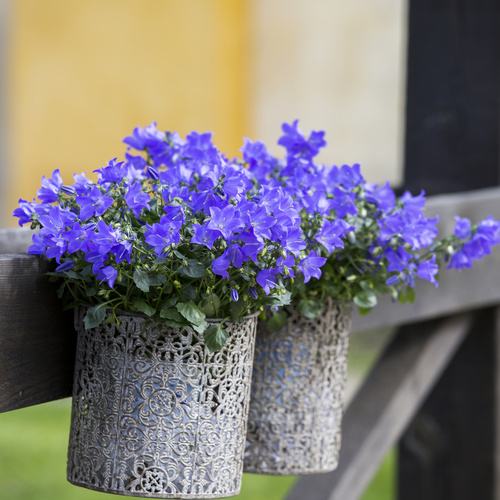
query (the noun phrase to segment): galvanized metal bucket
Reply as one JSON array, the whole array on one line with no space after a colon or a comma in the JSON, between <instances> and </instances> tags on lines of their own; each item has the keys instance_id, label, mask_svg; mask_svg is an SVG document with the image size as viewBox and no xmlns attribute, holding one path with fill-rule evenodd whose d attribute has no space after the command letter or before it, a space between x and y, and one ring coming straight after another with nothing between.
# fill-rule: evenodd
<instances>
[{"instance_id":1,"label":"galvanized metal bucket","mask_svg":"<svg viewBox=\"0 0 500 500\"><path fill-rule=\"evenodd\" d=\"M90 330L83 330L83 310L76 312L78 340L73 396L72 419L68 455L67 479L73 484L95 490L122 495L152 498L216 498L236 495L240 492L257 317L251 317L240 323L225 323L231 337L225 347L217 353L210 353L204 344L203 337L190 328L174 329L161 324L153 324L139 315L118 316L120 324L104 324Z\"/></svg>"},{"instance_id":2,"label":"galvanized metal bucket","mask_svg":"<svg viewBox=\"0 0 500 500\"><path fill-rule=\"evenodd\" d=\"M265 324L258 324L244 467L245 472L282 475L298 475L331 471L337 467L341 440L341 426L347 366L347 357L351 319L351 306L345 307L339 302L329 300L325 303L322 315L316 319L307 319L291 308L286 325L278 332L270 333L266 331Z\"/></svg>"}]
</instances>

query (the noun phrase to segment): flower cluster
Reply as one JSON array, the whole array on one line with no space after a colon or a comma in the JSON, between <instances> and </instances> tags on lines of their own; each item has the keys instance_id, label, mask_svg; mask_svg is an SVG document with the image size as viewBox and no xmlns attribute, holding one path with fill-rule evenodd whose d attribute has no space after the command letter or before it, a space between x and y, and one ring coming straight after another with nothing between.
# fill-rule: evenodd
<instances>
[{"instance_id":1,"label":"flower cluster","mask_svg":"<svg viewBox=\"0 0 500 500\"><path fill-rule=\"evenodd\" d=\"M283 125L283 134L278 143L286 149L286 159L279 160L270 155L262 142L246 140L241 152L249 169L262 186L280 186L294 201L294 207L301 215L305 243L313 254L328 259L316 277L321 279L307 284L308 274L304 272L304 279L296 281L293 292L297 308L308 317L316 317L321 311L323 300L328 297L354 302L364 313L377 305L377 295L388 293L403 302L413 300L415 279L419 278L437 285L437 276L441 263L449 261L448 268L458 269L471 266L474 259L479 259L490 252L492 246L500 242L500 223L489 217L473 227L468 219L458 218L454 234L438 241L437 218L429 218L424 215L425 201L424 192L414 197L407 191L398 199L388 183L380 186L367 183L361 174L359 165L326 166L315 163L314 158L325 144L324 132L312 132L308 139L295 123ZM284 320L285 314L279 311L274 320L279 324Z\"/></svg>"},{"instance_id":2,"label":"flower cluster","mask_svg":"<svg viewBox=\"0 0 500 500\"><path fill-rule=\"evenodd\" d=\"M87 329L103 322L107 308L114 314L109 319L116 321L116 310L139 312L175 327L190 325L205 336L208 346L213 350L220 348L228 338L223 325L209 326L205 317L238 319L266 308L277 308L290 302L293 278L303 272L304 280L320 274L319 268L327 259L304 253L306 245L301 226L301 218L290 195L280 186L258 185L251 173L240 161L228 161L213 145L210 134L191 133L182 141L178 135L159 132L154 125L137 129L123 141L129 146L125 161L112 160L97 171L97 183L82 175L75 175L73 185L65 185L57 169L50 178L43 178L37 201L29 202L22 200L14 213L20 224L31 223L32 228L40 228L28 252L54 259L58 265L52 275L64 278L59 293L72 295L71 305L81 303L89 305L85 320Z\"/></svg>"},{"instance_id":3,"label":"flower cluster","mask_svg":"<svg viewBox=\"0 0 500 500\"><path fill-rule=\"evenodd\" d=\"M159 131L154 123L144 128L138 127L123 142L128 146L124 161L113 160L97 171L97 182L75 173L73 185L65 185L57 169L50 178L43 178L37 201L21 201L14 213L20 224L29 223L39 229L28 252L53 259L58 263L52 275L63 279L59 295L71 295L70 305L87 304L86 328L94 327L105 319L107 309L112 311L109 321L116 321L116 310L138 312L174 327L189 325L203 334L210 349L219 349L228 338L222 322L227 318L237 320L251 313L272 311L271 323L278 328L287 316L279 307L293 303L306 317L317 317L326 297L355 302L364 313L374 307L380 294L389 294L403 302L413 299L416 277L436 284L440 264L448 261L448 268L462 269L490 252L492 246L500 242L500 223L490 217L476 225L457 216L455 233L438 241L437 219L424 216L425 193L414 196L406 191L399 199L389 185L372 185L363 178L359 165L327 166L314 162L319 150L325 146L324 132L312 132L307 138L295 122L283 125L283 134L278 143L286 149L285 159L274 158L262 142L245 139L242 149L243 160L226 158L212 143L211 134L192 132L183 140L178 134ZM221 324L209 326L205 317L222 318Z\"/></svg>"}]
</instances>

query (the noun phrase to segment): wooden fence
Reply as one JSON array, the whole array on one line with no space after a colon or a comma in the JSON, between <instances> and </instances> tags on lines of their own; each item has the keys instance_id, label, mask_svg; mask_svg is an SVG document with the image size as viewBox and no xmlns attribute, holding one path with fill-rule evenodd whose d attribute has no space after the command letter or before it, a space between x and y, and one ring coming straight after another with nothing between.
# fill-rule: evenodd
<instances>
[{"instance_id":1,"label":"wooden fence","mask_svg":"<svg viewBox=\"0 0 500 500\"><path fill-rule=\"evenodd\" d=\"M359 498L390 448L399 442L399 492L402 499L433 498L427 485L436 483L437 492L457 488L471 475L472 485L491 488L495 485L496 450L497 404L500 388L497 371L500 293L500 248L496 248L491 255L478 263L474 269L460 272L442 270L439 289L428 283L420 283L415 303L402 305L384 299L374 311L363 317L356 315L353 320L353 333L376 328L395 327L399 329L345 412L340 468L332 473L301 477L287 498L293 500L347 500ZM46 265L43 259L18 252L26 250L31 235L27 230L1 230L0 236L0 412L11 410L70 396L74 362L75 334L70 313L62 312L53 287L45 275ZM453 229L453 213L477 220L492 215L500 220L500 187L464 193L432 197L428 202L428 215L439 213L444 224L441 230L448 233ZM438 496L434 498L494 498L487 496Z\"/></svg>"}]
</instances>

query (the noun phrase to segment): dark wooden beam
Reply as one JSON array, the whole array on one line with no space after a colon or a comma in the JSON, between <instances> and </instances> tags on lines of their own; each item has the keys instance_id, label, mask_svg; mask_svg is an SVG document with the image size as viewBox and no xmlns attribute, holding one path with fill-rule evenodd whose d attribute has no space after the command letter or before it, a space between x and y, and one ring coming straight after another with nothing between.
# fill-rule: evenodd
<instances>
[{"instance_id":1,"label":"dark wooden beam","mask_svg":"<svg viewBox=\"0 0 500 500\"><path fill-rule=\"evenodd\" d=\"M71 312L62 312L60 303L56 296L56 289L44 274L47 270L46 261L38 257L25 255L10 256L0 255L0 412L16 409L65 397L71 395L75 348L75 334L73 329Z\"/></svg>"},{"instance_id":2,"label":"dark wooden beam","mask_svg":"<svg viewBox=\"0 0 500 500\"><path fill-rule=\"evenodd\" d=\"M356 500L362 494L387 452L396 442L466 336L472 321L472 315L461 315L445 320L417 324L402 329L392 341L345 412L342 437L342 446L339 459L339 468L331 473L300 477L286 500Z\"/></svg>"},{"instance_id":3,"label":"dark wooden beam","mask_svg":"<svg viewBox=\"0 0 500 500\"><path fill-rule=\"evenodd\" d=\"M499 435L500 415L498 405L498 396L500 388L499 358L500 354L500 309L491 308L478 315L474 327L441 379L426 401L401 441L399 448L399 466L398 499L403 500L468 500L472 498L491 499L499 498L500 475L496 469L500 452L498 439Z\"/></svg>"},{"instance_id":4,"label":"dark wooden beam","mask_svg":"<svg viewBox=\"0 0 500 500\"><path fill-rule=\"evenodd\" d=\"M499 155L500 115L500 3L496 0L476 0L468 2L453 0L414 0L409 2L406 115L405 163L404 183L406 187L418 192L423 188L429 194L470 190L500 184Z\"/></svg>"}]
</instances>

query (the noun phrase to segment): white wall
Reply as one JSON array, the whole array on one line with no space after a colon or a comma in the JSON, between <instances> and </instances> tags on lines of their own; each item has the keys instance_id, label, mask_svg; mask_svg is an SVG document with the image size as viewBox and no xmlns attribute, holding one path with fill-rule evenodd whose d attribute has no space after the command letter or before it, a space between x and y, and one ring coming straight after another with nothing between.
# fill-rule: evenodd
<instances>
[{"instance_id":1,"label":"white wall","mask_svg":"<svg viewBox=\"0 0 500 500\"><path fill-rule=\"evenodd\" d=\"M319 159L326 163L344 164L361 163L365 178L371 182L382 182L388 180L395 185L401 182L406 34L406 1L392 0L255 0L252 4L252 27L253 75L251 116L255 138L274 144L279 136L281 122L299 118L301 128L306 131L326 129L327 149ZM281 150L277 145L271 152L282 155Z\"/></svg>"}]
</instances>

